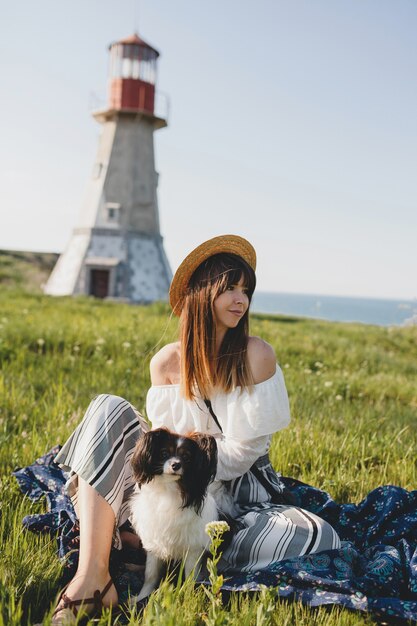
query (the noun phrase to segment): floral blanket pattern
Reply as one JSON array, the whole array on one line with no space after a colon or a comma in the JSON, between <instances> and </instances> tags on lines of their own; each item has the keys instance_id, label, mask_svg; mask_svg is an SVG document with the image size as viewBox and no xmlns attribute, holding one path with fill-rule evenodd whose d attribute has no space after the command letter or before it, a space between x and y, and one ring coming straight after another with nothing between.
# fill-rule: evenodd
<instances>
[{"instance_id":1,"label":"floral blanket pattern","mask_svg":"<svg viewBox=\"0 0 417 626\"><path fill-rule=\"evenodd\" d=\"M298 600L309 606L330 605L341 605L350 609L371 612L377 619L417 621L417 490L409 492L397 486L383 486L371 491L360 504L338 504L325 492L296 480L282 477L283 481L295 497L298 505L317 514L332 524L343 542L340 549L278 562L267 569L255 573L234 575L228 578L224 585L225 591L257 591L263 584L277 588L280 597ZM64 490L66 476L53 460L60 448L56 447L29 466L13 472L22 491L33 501L46 496L48 513L26 516L23 521L25 527L36 532L47 532L56 535L59 557L65 560L64 578L71 579L77 565L78 525L72 505ZM124 562L130 555L113 549L112 553L111 572L122 599L129 586L133 593L139 590L143 580L124 567Z\"/></svg>"}]
</instances>

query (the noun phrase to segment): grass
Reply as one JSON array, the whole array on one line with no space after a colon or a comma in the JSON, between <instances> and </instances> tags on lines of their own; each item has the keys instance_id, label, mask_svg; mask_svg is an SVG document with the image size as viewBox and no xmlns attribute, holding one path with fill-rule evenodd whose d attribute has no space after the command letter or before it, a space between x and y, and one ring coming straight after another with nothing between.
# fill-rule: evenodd
<instances>
[{"instance_id":1,"label":"grass","mask_svg":"<svg viewBox=\"0 0 417 626\"><path fill-rule=\"evenodd\" d=\"M54 266L59 255L55 253L20 251L0 250L0 284L9 287L18 286L32 292L41 292L41 287L46 281Z\"/></svg>"},{"instance_id":2,"label":"grass","mask_svg":"<svg viewBox=\"0 0 417 626\"><path fill-rule=\"evenodd\" d=\"M27 465L57 443L63 443L80 419L91 398L97 393L108 392L124 396L143 412L149 383L149 359L162 344L176 339L177 327L165 304L140 307L81 298L53 298L4 287L0 297L0 467L1 538L2 554L0 569L0 625L34 624L47 615L59 587L60 565L56 557L54 539L24 531L20 522L25 515L43 510L43 503L32 503L23 498L11 473L13 469ZM284 372L291 403L293 420L289 428L275 435L271 451L273 465L283 473L329 490L338 501L358 501L370 490L383 483L394 483L409 489L417 485L417 431L415 427L417 415L417 327L386 328L257 315L252 316L252 332L272 343ZM349 626L372 623L370 618L338 608L313 610L276 600L275 590L268 590L255 597L242 594L232 598L228 609L221 609L222 624L253 624ZM193 625L210 623L210 602L203 589L194 589L190 583L178 587L166 580L141 617L132 616L131 624ZM100 623L111 623L105 615Z\"/></svg>"}]
</instances>

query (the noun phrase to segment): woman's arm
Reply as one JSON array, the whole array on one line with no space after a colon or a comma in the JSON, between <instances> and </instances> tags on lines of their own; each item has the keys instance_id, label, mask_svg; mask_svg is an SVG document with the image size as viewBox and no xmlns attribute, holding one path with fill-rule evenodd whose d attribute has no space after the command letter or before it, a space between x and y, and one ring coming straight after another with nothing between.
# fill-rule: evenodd
<instances>
[{"instance_id":1,"label":"woman's arm","mask_svg":"<svg viewBox=\"0 0 417 626\"><path fill-rule=\"evenodd\" d=\"M257 459L268 451L269 446L270 436L268 435L245 441L239 441L228 438L216 438L218 453L218 463L216 475L216 480L232 480L246 473Z\"/></svg>"}]
</instances>

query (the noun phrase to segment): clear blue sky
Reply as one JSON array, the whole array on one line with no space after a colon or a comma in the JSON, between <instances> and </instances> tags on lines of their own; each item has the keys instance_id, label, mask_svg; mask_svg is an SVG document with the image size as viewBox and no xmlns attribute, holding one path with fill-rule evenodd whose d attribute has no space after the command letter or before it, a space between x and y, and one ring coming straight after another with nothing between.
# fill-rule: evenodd
<instances>
[{"instance_id":1,"label":"clear blue sky","mask_svg":"<svg viewBox=\"0 0 417 626\"><path fill-rule=\"evenodd\" d=\"M171 105L169 127L155 134L161 228L173 270L187 251L207 237L229 232L249 237L258 251L258 284L260 290L402 298L417 298L417 2L413 0L182 0L48 0L26 1L3 4L0 28L0 73L2 84L0 127L0 170L2 197L0 220L0 248L62 251L76 222L97 147L99 126L90 115L93 94L105 100L109 43L138 29L140 34L160 51L158 89L169 94Z\"/></svg>"}]
</instances>

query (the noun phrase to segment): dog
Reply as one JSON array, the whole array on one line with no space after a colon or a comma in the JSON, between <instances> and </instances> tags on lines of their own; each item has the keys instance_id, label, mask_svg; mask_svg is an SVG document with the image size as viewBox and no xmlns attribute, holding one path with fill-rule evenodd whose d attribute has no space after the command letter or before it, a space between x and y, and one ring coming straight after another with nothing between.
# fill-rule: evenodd
<instances>
[{"instance_id":1,"label":"dog","mask_svg":"<svg viewBox=\"0 0 417 626\"><path fill-rule=\"evenodd\" d=\"M205 531L206 524L219 519L219 511L214 498L208 491L208 487L215 477L217 465L217 446L213 436L194 432L183 437L164 428L160 428L146 432L138 441L131 460L134 479L137 483L137 491L130 501L130 520L134 529L139 536L147 553L144 583L139 595L132 601L137 602L148 596L156 587L161 577L164 563L170 561L183 561L185 577L192 572L196 578L201 567L201 557L208 548L211 541Z\"/></svg>"}]
</instances>

